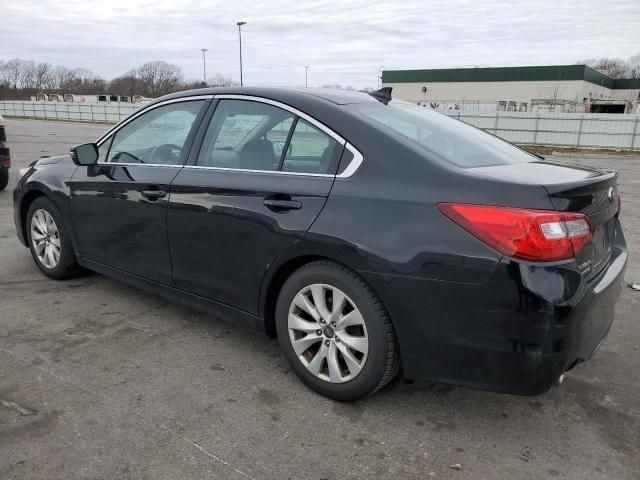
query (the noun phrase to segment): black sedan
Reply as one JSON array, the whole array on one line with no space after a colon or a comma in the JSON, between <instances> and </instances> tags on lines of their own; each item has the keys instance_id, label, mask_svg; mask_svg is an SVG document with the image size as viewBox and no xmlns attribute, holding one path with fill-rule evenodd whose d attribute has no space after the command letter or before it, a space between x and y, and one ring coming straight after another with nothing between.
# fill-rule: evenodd
<instances>
[{"instance_id":1,"label":"black sedan","mask_svg":"<svg viewBox=\"0 0 640 480\"><path fill-rule=\"evenodd\" d=\"M15 221L20 240L29 247L37 267L50 278L66 279L86 268L278 338L288 362L304 383L324 396L350 401L374 393L401 372L405 379L436 381L517 394L545 393L566 371L592 356L610 329L628 255L618 216L620 209L616 173L549 163L480 130L418 106L391 99L389 88L368 94L322 90L223 88L181 92L152 102L104 134L96 143L75 147L70 155L39 160L24 172L14 193Z\"/></svg>"}]
</instances>

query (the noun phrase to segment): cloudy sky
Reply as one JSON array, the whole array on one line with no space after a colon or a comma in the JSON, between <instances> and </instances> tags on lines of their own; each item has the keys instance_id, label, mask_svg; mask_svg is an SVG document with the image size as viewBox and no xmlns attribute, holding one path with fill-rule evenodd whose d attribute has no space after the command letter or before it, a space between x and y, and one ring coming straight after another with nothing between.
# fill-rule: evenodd
<instances>
[{"instance_id":1,"label":"cloudy sky","mask_svg":"<svg viewBox=\"0 0 640 480\"><path fill-rule=\"evenodd\" d=\"M305 65L309 66L309 86L336 83L358 87L375 86L378 69L441 68L459 66L498 66L564 64L585 58L605 56L626 58L640 51L640 0L525 0L436 0L383 2L371 0L342 0L337 2L318 0L229 0L223 1L195 0L3 0L0 19L0 59L20 58L91 70L109 80L147 61L158 59L178 64L187 78L202 78L202 48L207 48L207 75L217 72L238 79L238 19L248 22L243 28L244 83L256 85L304 85Z\"/></svg>"}]
</instances>

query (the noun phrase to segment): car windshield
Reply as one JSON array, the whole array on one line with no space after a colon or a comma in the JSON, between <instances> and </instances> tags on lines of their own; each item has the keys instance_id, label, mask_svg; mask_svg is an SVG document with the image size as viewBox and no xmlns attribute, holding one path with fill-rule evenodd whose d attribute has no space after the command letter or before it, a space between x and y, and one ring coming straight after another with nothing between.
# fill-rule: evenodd
<instances>
[{"instance_id":1,"label":"car windshield","mask_svg":"<svg viewBox=\"0 0 640 480\"><path fill-rule=\"evenodd\" d=\"M407 102L391 101L388 105L372 103L353 105L364 115L412 140L428 152L435 154L458 167L467 168L531 162L539 159L530 154L488 133L447 116Z\"/></svg>"}]
</instances>

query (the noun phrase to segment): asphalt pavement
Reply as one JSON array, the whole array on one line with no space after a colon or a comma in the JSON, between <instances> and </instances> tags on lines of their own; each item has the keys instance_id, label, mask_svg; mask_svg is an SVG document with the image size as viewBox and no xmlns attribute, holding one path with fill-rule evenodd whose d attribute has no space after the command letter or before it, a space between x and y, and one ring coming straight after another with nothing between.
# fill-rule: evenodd
<instances>
[{"instance_id":1,"label":"asphalt pavement","mask_svg":"<svg viewBox=\"0 0 640 480\"><path fill-rule=\"evenodd\" d=\"M343 479L640 479L640 292L624 287L612 332L594 358L569 372L564 384L539 397L521 397L477 391L439 384L411 385L397 381L371 398L351 405L334 402L312 393L298 381L281 354L276 341L171 303L96 274L61 282L49 280L37 270L27 249L17 241L13 220L11 192L17 180L18 169L41 156L66 153L72 145L96 139L108 126L102 125L7 119L6 128L13 155L10 186L0 194L0 479ZM561 158L562 162L599 166L619 170L623 225L631 253L625 281L640 283L640 157Z\"/></svg>"}]
</instances>

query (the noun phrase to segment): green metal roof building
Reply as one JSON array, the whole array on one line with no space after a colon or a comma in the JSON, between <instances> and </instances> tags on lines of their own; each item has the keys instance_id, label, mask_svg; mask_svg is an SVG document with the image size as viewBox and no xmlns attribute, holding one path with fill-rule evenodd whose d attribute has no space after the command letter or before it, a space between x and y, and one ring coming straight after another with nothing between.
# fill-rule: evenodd
<instances>
[{"instance_id":1,"label":"green metal roof building","mask_svg":"<svg viewBox=\"0 0 640 480\"><path fill-rule=\"evenodd\" d=\"M640 92L640 79L614 79L586 65L560 65L556 66L539 66L410 70L387 70L382 72L382 85L393 87L393 97L426 105L435 108L454 105L481 110L544 110L611 113L638 113L638 99Z\"/></svg>"}]
</instances>

